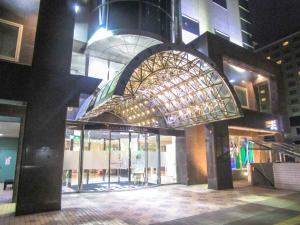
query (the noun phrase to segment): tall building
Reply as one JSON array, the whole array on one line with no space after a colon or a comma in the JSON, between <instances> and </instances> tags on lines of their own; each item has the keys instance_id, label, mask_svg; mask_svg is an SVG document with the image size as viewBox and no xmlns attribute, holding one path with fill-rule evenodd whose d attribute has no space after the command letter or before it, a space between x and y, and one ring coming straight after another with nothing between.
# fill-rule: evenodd
<instances>
[{"instance_id":1,"label":"tall building","mask_svg":"<svg viewBox=\"0 0 300 225\"><path fill-rule=\"evenodd\" d=\"M14 173L9 173L3 180L14 184L12 201L16 203L16 215L61 209L61 194L67 192L89 192L137 189L143 187L177 183L189 185L207 183L209 188L219 190L233 187L233 179L246 179L248 164L255 162L285 161L285 152L262 149L261 142L281 142L284 138L282 88L280 67L245 48L252 45L243 39L241 22L248 19L240 13L246 10L246 1L201 1L202 6L196 1L148 1L40 0L11 0L0 2L0 41L0 121L7 126L0 126L1 138L15 138L14 151ZM192 33L198 29L198 33L188 44L182 43L182 35ZM13 137L8 131L8 127L15 125L15 129ZM192 23L191 17L198 20L198 24ZM9 144L9 140L1 140L1 143Z\"/></svg>"},{"instance_id":2,"label":"tall building","mask_svg":"<svg viewBox=\"0 0 300 225\"><path fill-rule=\"evenodd\" d=\"M194 0L183 0L181 5L182 7L182 37L184 42L187 43L191 41L206 32L214 33L238 45L249 49L253 49L250 12L248 2L248 0L200 0L202 1Z\"/></svg>"},{"instance_id":3,"label":"tall building","mask_svg":"<svg viewBox=\"0 0 300 225\"><path fill-rule=\"evenodd\" d=\"M300 99L299 101L300 93L300 31L292 34L281 39L271 43L256 50L256 52L263 54L265 58L278 64L281 65L284 79L285 92L285 96L286 100L289 119L290 131L290 137L296 144L300 144Z\"/></svg>"}]
</instances>

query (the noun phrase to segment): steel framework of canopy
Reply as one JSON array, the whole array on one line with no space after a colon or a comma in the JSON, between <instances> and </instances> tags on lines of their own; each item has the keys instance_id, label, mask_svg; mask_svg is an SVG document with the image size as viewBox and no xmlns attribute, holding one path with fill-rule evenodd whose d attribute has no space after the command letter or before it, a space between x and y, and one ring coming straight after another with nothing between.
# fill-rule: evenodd
<instances>
[{"instance_id":1,"label":"steel framework of canopy","mask_svg":"<svg viewBox=\"0 0 300 225\"><path fill-rule=\"evenodd\" d=\"M164 127L176 128L240 117L240 107L236 96L226 78L219 73L211 63L204 56L180 50L164 49L151 54L143 58L136 68L132 69L128 78L123 78L126 68L125 68L113 79L106 84L100 87L100 90L95 94L94 99L90 105L90 111L87 112L82 119L88 120L105 112L111 113L123 119L124 123L139 126Z\"/></svg>"}]
</instances>

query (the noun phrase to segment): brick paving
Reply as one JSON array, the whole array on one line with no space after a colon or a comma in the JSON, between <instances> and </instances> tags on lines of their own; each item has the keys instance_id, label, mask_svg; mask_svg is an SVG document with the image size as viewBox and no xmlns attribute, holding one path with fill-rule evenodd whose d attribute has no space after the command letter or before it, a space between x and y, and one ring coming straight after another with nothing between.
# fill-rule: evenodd
<instances>
[{"instance_id":1,"label":"brick paving","mask_svg":"<svg viewBox=\"0 0 300 225\"><path fill-rule=\"evenodd\" d=\"M143 225L148 224L171 225L218 224L296 224L300 224L300 193L290 191L278 190L255 187L248 187L240 186L234 190L216 191L206 189L203 185L190 186L178 185L171 185L139 190L103 193L92 193L70 194L63 195L62 200L62 210L58 211L17 217L13 216L14 204L2 204L0 207L0 225L6 225L10 224L17 225L21 224L52 225L56 224L101 225Z\"/></svg>"}]
</instances>

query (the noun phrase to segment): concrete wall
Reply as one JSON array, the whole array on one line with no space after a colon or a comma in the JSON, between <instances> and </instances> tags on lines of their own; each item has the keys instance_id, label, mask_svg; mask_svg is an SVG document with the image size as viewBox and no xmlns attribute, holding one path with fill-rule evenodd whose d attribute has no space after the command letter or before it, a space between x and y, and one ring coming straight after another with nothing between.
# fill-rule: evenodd
<instances>
[{"instance_id":1,"label":"concrete wall","mask_svg":"<svg viewBox=\"0 0 300 225\"><path fill-rule=\"evenodd\" d=\"M252 185L257 186L273 186L274 182L273 172L273 168L272 163L255 163L250 165L250 167L251 167L249 171L250 173L250 181Z\"/></svg>"},{"instance_id":2,"label":"concrete wall","mask_svg":"<svg viewBox=\"0 0 300 225\"><path fill-rule=\"evenodd\" d=\"M300 191L300 163L274 163L273 165L274 175L275 187L279 189L283 189Z\"/></svg>"}]
</instances>

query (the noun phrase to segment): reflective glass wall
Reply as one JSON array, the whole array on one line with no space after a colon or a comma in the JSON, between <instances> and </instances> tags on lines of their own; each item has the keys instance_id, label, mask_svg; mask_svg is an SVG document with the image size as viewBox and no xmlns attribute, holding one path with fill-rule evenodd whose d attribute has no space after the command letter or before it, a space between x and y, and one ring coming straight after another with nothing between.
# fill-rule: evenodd
<instances>
[{"instance_id":1,"label":"reflective glass wall","mask_svg":"<svg viewBox=\"0 0 300 225\"><path fill-rule=\"evenodd\" d=\"M98 129L96 130L66 130L65 145L65 150L63 178L63 192L94 191L121 190L135 189L147 186L176 183L177 182L176 167L176 136L165 136L151 133L129 132L119 131L104 129Z\"/></svg>"}]
</instances>

